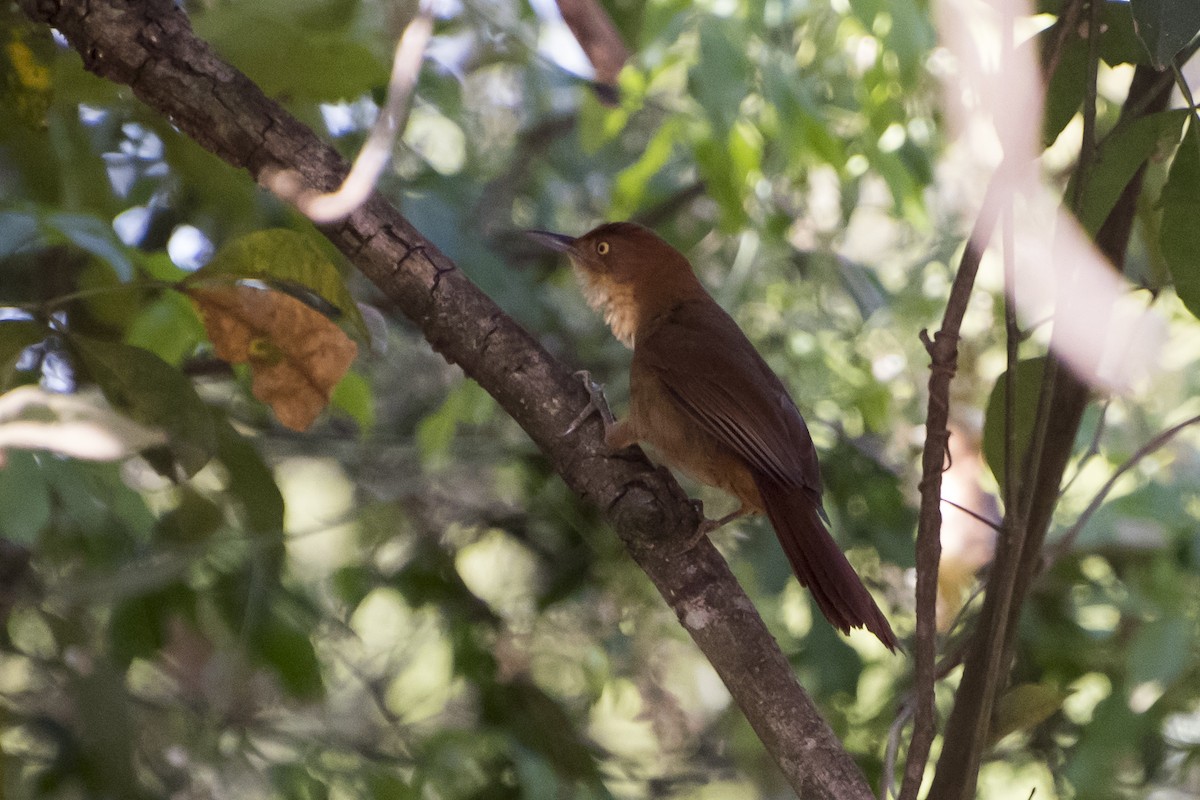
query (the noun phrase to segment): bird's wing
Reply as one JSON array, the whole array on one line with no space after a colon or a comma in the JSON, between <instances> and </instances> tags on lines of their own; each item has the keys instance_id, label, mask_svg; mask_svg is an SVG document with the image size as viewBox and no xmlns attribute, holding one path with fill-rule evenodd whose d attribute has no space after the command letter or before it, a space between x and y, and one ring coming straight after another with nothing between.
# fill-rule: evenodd
<instances>
[{"instance_id":1,"label":"bird's wing","mask_svg":"<svg viewBox=\"0 0 1200 800\"><path fill-rule=\"evenodd\" d=\"M816 453L807 426L785 388L731 318L713 300L707 299L678 305L635 344L635 356L662 381L673 398L696 423L743 458L752 469L786 487L804 487L820 495L821 485Z\"/></svg>"}]
</instances>

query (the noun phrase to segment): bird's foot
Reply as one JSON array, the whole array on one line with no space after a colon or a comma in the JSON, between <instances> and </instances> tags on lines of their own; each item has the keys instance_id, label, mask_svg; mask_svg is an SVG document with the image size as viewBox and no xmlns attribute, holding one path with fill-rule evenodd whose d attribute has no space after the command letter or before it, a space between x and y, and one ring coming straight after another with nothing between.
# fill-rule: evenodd
<instances>
[{"instance_id":1,"label":"bird's foot","mask_svg":"<svg viewBox=\"0 0 1200 800\"><path fill-rule=\"evenodd\" d=\"M749 513L744 506L718 519L709 519L704 516L703 501L692 499L691 503L701 517L701 521L694 532L689 536L680 552L685 553L693 549L700 541L711 533L732 521Z\"/></svg>"},{"instance_id":2,"label":"bird's foot","mask_svg":"<svg viewBox=\"0 0 1200 800\"><path fill-rule=\"evenodd\" d=\"M581 380L588 392L590 398L588 403L564 431L563 436L571 435L591 416L598 413L603 420L606 432L615 422L615 418L608 406L603 390L603 385L593 380L587 370L582 370L575 373L575 377Z\"/></svg>"}]
</instances>

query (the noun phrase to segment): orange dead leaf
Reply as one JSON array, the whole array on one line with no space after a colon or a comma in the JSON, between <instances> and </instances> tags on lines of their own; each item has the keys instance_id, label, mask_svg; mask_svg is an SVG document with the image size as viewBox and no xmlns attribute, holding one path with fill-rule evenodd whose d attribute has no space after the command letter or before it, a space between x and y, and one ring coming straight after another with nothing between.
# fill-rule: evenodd
<instances>
[{"instance_id":1,"label":"orange dead leaf","mask_svg":"<svg viewBox=\"0 0 1200 800\"><path fill-rule=\"evenodd\" d=\"M200 310L209 337L219 358L232 363L249 363L252 371L252 391L255 397L270 406L281 423L294 430L306 430L328 404L334 387L345 373L357 354L357 346L334 322L304 303L282 292L239 285L226 286L188 287L185 291Z\"/></svg>"},{"instance_id":2,"label":"orange dead leaf","mask_svg":"<svg viewBox=\"0 0 1200 800\"><path fill-rule=\"evenodd\" d=\"M561 15L595 69L595 82L599 99L605 104L611 106L619 105L616 91L618 74L630 56L611 18L600 3L596 0L556 0Z\"/></svg>"}]
</instances>

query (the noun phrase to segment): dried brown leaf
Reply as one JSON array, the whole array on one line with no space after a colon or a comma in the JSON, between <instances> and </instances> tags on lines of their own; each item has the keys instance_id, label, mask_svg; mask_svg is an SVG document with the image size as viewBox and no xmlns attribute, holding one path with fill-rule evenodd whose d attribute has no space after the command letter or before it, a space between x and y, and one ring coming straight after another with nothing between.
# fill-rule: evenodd
<instances>
[{"instance_id":1,"label":"dried brown leaf","mask_svg":"<svg viewBox=\"0 0 1200 800\"><path fill-rule=\"evenodd\" d=\"M595 81L598 86L608 91L598 94L602 101L609 105L616 105L616 95L617 77L629 56L629 52L609 15L597 0L556 0L561 15L595 69Z\"/></svg>"},{"instance_id":2,"label":"dried brown leaf","mask_svg":"<svg viewBox=\"0 0 1200 800\"><path fill-rule=\"evenodd\" d=\"M252 391L255 397L270 406L281 423L294 430L306 430L329 402L333 389L356 357L358 347L336 324L308 305L282 292L241 285L189 287L185 291L200 310L209 337L219 358L232 363L249 363L252 373Z\"/></svg>"}]
</instances>

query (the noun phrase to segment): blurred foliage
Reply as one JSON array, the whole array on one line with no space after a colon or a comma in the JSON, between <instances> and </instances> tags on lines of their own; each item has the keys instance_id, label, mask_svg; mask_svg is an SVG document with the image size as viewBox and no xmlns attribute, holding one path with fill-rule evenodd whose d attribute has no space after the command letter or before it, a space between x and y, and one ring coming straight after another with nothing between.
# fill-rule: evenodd
<instances>
[{"instance_id":1,"label":"blurred foliage","mask_svg":"<svg viewBox=\"0 0 1200 800\"><path fill-rule=\"evenodd\" d=\"M0 390L24 385L91 398L165 434L164 443L111 462L64 457L55 444L0 453L0 779L5 797L592 798L779 796L783 784L717 679L594 512L572 497L523 434L482 391L445 364L293 212L187 140L124 91L82 71L78 57L5 5L0 20ZM638 217L678 245L792 388L820 446L832 525L903 636L911 631L912 544L926 359L916 333L937 323L966 221L934 168L942 149L931 12L924 0L610 0L605 3L635 57L621 75L622 104L607 109L571 69L570 40L544 4L471 0L443 3L406 132L382 186L418 228L560 357L604 379L619 411L628 356L579 298L568 271L516 233L526 226L580 232L603 219ZM1015 689L1006 700L980 793L989 797L1132 797L1197 787L1199 743L1200 437L1189 429L1136 465L1037 586L1022 626ZM1137 163L1151 155L1129 268L1172 321L1167 373L1137 400L1114 400L1091 412L1060 513L1060 534L1119 465L1156 432L1198 410L1196 306L1196 119L1176 110L1115 130L1121 82L1152 51L1134 33L1133 17L1172 2L1106 3L1099 127L1106 134L1080 215L1094 231ZM402 14L380 0L185 2L200 34L290 109L352 156L377 112ZM838 637L814 612L762 520L715 535L803 681L874 782L880 779L887 732L911 682L910 665L866 636ZM253 376L220 360L181 284L206 262L206 272L285 291L358 338L360 359L333 392L331 409L303 436L283 428L251 396ZM984 438L989 464L1005 446L996 383L1004 367L999 272L986 270L969 315L955 394L956 424ZM1048 89L1046 143L1077 141L1088 47L1073 38ZM1016 425L1027 432L1039 350L1023 344ZM1181 23L1153 41L1156 57L1176 51ZM45 406L34 420L77 436ZM716 512L730 501L688 484ZM0 432L32 418L0 415Z\"/></svg>"}]
</instances>

